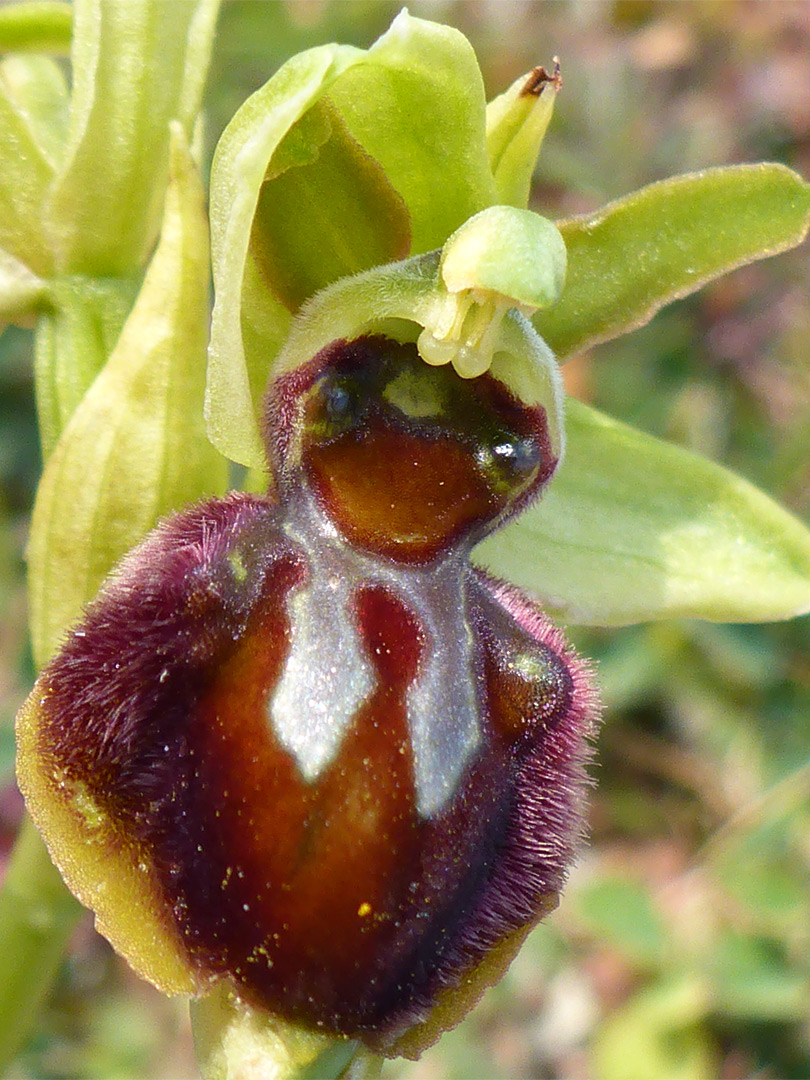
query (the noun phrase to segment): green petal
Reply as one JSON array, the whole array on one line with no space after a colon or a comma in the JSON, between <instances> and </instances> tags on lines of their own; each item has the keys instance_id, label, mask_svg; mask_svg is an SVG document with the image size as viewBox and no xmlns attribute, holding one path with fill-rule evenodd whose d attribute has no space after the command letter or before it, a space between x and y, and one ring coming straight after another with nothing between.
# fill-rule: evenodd
<instances>
[{"instance_id":1,"label":"green petal","mask_svg":"<svg viewBox=\"0 0 810 1080\"><path fill-rule=\"evenodd\" d=\"M224 490L227 466L204 437L202 417L208 299L208 252L203 190L178 125L174 125L171 179L160 242L135 305L109 360L82 400L46 465L33 514L30 548L30 593L32 637L37 664L45 662L112 566L164 513L203 495Z\"/></svg>"},{"instance_id":2,"label":"green petal","mask_svg":"<svg viewBox=\"0 0 810 1080\"><path fill-rule=\"evenodd\" d=\"M532 176L545 134L552 116L556 96L561 84L558 75L547 76L543 68L539 68L519 78L504 92L486 106L486 135L488 156L496 187L497 202L525 209L528 203Z\"/></svg>"},{"instance_id":3,"label":"green petal","mask_svg":"<svg viewBox=\"0 0 810 1080\"><path fill-rule=\"evenodd\" d=\"M39 141L36 122L27 108L25 100L20 100L20 87L24 86L23 71L50 63L43 58L9 58L0 63L0 246L11 255L22 261L35 273L48 274L51 269L50 243L43 225L42 206L54 175L54 164L47 150Z\"/></svg>"},{"instance_id":4,"label":"green petal","mask_svg":"<svg viewBox=\"0 0 810 1080\"><path fill-rule=\"evenodd\" d=\"M810 610L810 531L797 519L743 479L707 459L653 438L569 399L567 406L567 455L544 499L475 549L476 561L542 599L548 609L571 623L617 625L669 617L697 617L715 621L746 622L784 619Z\"/></svg>"},{"instance_id":5,"label":"green petal","mask_svg":"<svg viewBox=\"0 0 810 1080\"><path fill-rule=\"evenodd\" d=\"M168 161L168 121L178 118L189 137L198 111L217 10L217 0L140 0L78 0L75 6L72 63L74 79L65 169L55 184L48 210L56 240L58 267L64 272L101 276L126 275L144 264L152 248L159 227Z\"/></svg>"},{"instance_id":6,"label":"green petal","mask_svg":"<svg viewBox=\"0 0 810 1080\"><path fill-rule=\"evenodd\" d=\"M211 438L229 458L251 466L264 460L256 423L256 387L264 387L271 361L290 321L285 306L276 299L274 308L266 303L260 320L246 310L245 279L250 262L271 281L275 293L294 307L307 292L343 275L404 254L405 211L410 222L412 253L437 248L468 216L496 200L484 142L484 99L480 73L470 45L458 31L400 14L385 35L366 52L351 47L323 46L295 56L240 109L218 143L211 179L212 252L216 296L212 328L207 414ZM262 184L264 227L272 239L270 260L263 259L259 234L251 256L248 249ZM244 320L265 325L269 338L263 350L258 340L247 354L243 337ZM288 221L295 205L297 179L306 180L305 212ZM285 215L272 209L275 186L288 209ZM318 115L300 121L325 98ZM284 283L285 259L290 263L290 281ZM326 266L318 236L325 236ZM337 193L333 203L328 196L330 187ZM311 205L317 200L317 219Z\"/></svg>"},{"instance_id":7,"label":"green petal","mask_svg":"<svg viewBox=\"0 0 810 1080\"><path fill-rule=\"evenodd\" d=\"M46 52L52 55L66 56L69 52L72 28L72 4L58 0L30 0L23 3L8 3L0 7L0 52L12 51L23 52Z\"/></svg>"},{"instance_id":8,"label":"green petal","mask_svg":"<svg viewBox=\"0 0 810 1080\"><path fill-rule=\"evenodd\" d=\"M810 187L797 174L776 163L714 169L662 181L609 204L593 214L558 223L568 250L568 270L565 291L558 305L551 311L538 313L533 320L538 330L560 358L644 325L664 304L693 292L714 278L749 262L776 254L800 243L810 227Z\"/></svg>"}]
</instances>

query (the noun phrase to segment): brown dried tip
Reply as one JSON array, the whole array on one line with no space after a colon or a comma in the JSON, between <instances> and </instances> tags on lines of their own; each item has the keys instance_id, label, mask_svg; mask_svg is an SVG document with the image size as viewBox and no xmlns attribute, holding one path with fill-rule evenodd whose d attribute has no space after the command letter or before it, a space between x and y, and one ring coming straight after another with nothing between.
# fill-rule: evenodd
<instances>
[{"instance_id":1,"label":"brown dried tip","mask_svg":"<svg viewBox=\"0 0 810 1080\"><path fill-rule=\"evenodd\" d=\"M555 56L553 60L553 68L550 75L542 65L534 68L527 78L526 82L521 90L521 96L540 96L545 86L549 84L553 86L555 93L561 89L562 82L559 59Z\"/></svg>"}]
</instances>

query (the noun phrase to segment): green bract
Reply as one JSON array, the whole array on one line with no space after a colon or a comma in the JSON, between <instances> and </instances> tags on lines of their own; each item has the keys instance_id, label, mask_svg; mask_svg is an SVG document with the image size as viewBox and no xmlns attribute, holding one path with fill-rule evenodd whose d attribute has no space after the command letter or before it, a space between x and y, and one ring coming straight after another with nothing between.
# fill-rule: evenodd
<instances>
[{"instance_id":1,"label":"green bract","mask_svg":"<svg viewBox=\"0 0 810 1080\"><path fill-rule=\"evenodd\" d=\"M74 31L71 50L73 89L69 96L61 70L49 56L12 54L0 64L0 279L8 286L0 303L0 318L24 322L38 311L36 354L37 397L43 443L46 455L110 352L133 301L158 234L169 167L169 122L177 121L191 140L200 102L218 4L215 0L178 0L170 5L157 0L84 0L73 6ZM35 3L12 7L0 27L0 46L12 47L22 32L33 49L38 26L46 37L64 25L65 6Z\"/></svg>"},{"instance_id":2,"label":"green bract","mask_svg":"<svg viewBox=\"0 0 810 1080\"><path fill-rule=\"evenodd\" d=\"M111 567L166 513L199 497L224 491L227 479L226 463L204 437L202 418L206 339L204 318L208 293L207 233L202 189L179 122L172 125L170 172L161 237L134 306L107 361L71 417L46 464L34 508L29 556L31 623L35 659L41 664L54 652L64 632L98 588ZM69 563L72 571L66 578L62 567Z\"/></svg>"}]
</instances>

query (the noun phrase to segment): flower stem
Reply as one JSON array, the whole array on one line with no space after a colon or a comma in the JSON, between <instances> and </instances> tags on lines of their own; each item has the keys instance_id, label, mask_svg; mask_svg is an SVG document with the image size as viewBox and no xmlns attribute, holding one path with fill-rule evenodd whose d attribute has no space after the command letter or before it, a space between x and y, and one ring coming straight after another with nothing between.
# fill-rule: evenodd
<instances>
[{"instance_id":1,"label":"flower stem","mask_svg":"<svg viewBox=\"0 0 810 1080\"><path fill-rule=\"evenodd\" d=\"M67 890L51 861L42 840L30 819L26 815L6 871L0 892L0 1055L0 1074L4 1073L8 1065L25 1041L43 1002L49 992L69 938L83 909Z\"/></svg>"}]
</instances>

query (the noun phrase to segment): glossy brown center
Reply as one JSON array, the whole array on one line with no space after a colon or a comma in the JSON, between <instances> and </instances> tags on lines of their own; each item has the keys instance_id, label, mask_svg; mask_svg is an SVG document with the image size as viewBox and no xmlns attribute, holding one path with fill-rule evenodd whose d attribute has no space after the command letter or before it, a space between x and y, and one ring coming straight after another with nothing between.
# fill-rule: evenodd
<instances>
[{"instance_id":1,"label":"glossy brown center","mask_svg":"<svg viewBox=\"0 0 810 1080\"><path fill-rule=\"evenodd\" d=\"M544 410L522 405L491 375L463 381L452 369L428 367L411 344L401 344L382 337L370 337L351 342L338 342L315 358L310 383L283 386L275 398L278 414L294 417L281 476L288 475L291 490L298 488L300 472L344 538L369 552L405 562L427 562L467 536L477 540L549 477L556 463L549 449Z\"/></svg>"},{"instance_id":2,"label":"glossy brown center","mask_svg":"<svg viewBox=\"0 0 810 1080\"><path fill-rule=\"evenodd\" d=\"M396 430L378 421L360 435L351 433L327 443L313 444L307 456L309 473L318 495L342 533L353 543L384 555L419 560L432 558L475 523L487 521L501 512L507 504L507 492L495 492L467 448L446 438L428 440L416 434Z\"/></svg>"}]
</instances>

